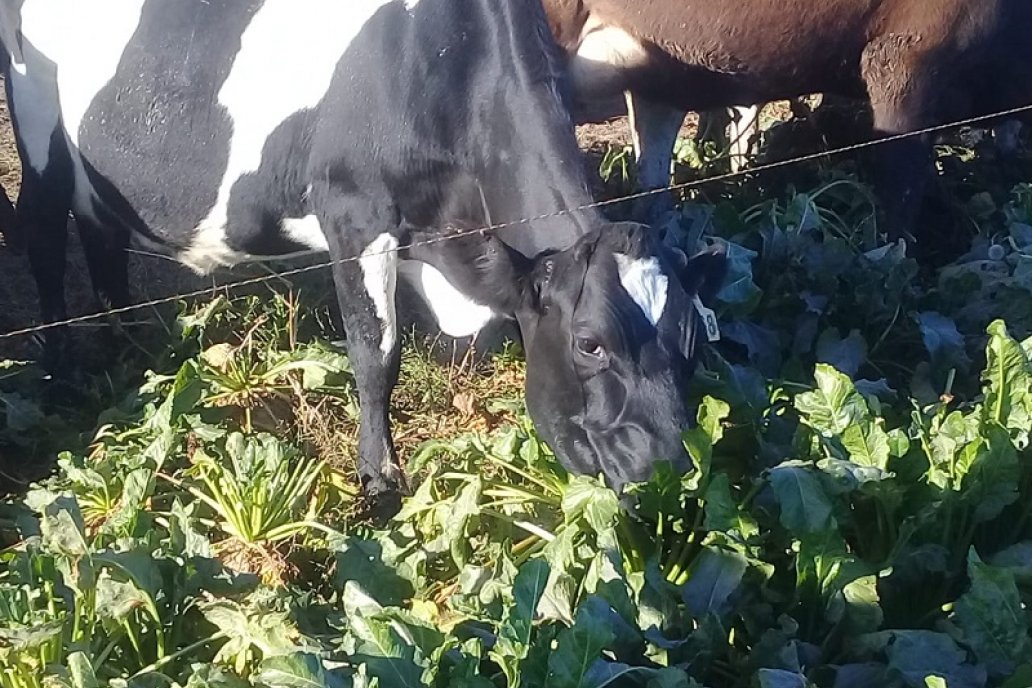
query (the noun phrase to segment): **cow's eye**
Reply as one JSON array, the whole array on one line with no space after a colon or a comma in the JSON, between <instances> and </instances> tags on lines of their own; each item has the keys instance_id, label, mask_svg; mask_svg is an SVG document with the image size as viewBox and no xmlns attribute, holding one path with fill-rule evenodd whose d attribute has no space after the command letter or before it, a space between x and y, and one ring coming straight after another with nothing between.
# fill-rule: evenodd
<instances>
[{"instance_id":1,"label":"cow's eye","mask_svg":"<svg viewBox=\"0 0 1032 688\"><path fill-rule=\"evenodd\" d=\"M591 337L576 337L576 346L579 352L587 356L595 358L603 358L605 355L605 349L598 340Z\"/></svg>"}]
</instances>

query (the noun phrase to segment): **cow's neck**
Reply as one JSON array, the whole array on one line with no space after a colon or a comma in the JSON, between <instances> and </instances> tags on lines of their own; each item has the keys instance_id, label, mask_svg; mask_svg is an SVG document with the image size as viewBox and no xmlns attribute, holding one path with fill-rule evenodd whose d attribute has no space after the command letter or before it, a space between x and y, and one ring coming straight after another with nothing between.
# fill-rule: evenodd
<instances>
[{"instance_id":1,"label":"cow's neck","mask_svg":"<svg viewBox=\"0 0 1032 688\"><path fill-rule=\"evenodd\" d=\"M510 22L511 32L493 37L499 60L493 71L502 77L485 96L494 100L481 109L483 120L474 115L482 167L478 172L490 223L519 223L500 232L503 240L526 255L533 255L547 249L565 249L599 222L599 212L593 209L574 211L592 203L582 154L578 148L570 116L560 93L559 53L549 34L542 9L539 22Z\"/></svg>"}]
</instances>

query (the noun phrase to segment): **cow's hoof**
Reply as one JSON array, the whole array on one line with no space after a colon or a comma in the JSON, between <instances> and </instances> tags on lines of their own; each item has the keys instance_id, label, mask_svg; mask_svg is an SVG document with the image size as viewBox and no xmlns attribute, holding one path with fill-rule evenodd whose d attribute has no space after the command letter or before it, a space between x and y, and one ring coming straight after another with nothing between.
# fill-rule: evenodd
<instances>
[{"instance_id":1,"label":"cow's hoof","mask_svg":"<svg viewBox=\"0 0 1032 688\"><path fill-rule=\"evenodd\" d=\"M366 491L362 513L366 519L379 524L384 524L400 512L403 496L401 491L396 488L377 491Z\"/></svg>"},{"instance_id":2,"label":"cow's hoof","mask_svg":"<svg viewBox=\"0 0 1032 688\"><path fill-rule=\"evenodd\" d=\"M362 477L362 489L364 497L364 515L371 520L382 523L386 522L400 511L406 485L403 475L399 469L395 468L386 475L380 474Z\"/></svg>"}]
</instances>

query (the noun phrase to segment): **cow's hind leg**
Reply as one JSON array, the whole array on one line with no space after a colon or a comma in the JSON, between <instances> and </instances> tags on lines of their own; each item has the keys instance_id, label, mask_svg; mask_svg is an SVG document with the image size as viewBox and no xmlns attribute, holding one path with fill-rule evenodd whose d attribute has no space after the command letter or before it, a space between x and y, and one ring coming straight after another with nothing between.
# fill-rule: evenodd
<instances>
[{"instance_id":1,"label":"cow's hind leg","mask_svg":"<svg viewBox=\"0 0 1032 688\"><path fill-rule=\"evenodd\" d=\"M937 92L930 80L926 66L931 60L929 53L923 52L919 37L902 34L895 34L874 40L863 53L862 72L868 91L873 113L875 133L879 136L891 136L913 132L933 124L937 113ZM932 174L930 139L926 136L912 136L878 144L874 150L874 189L881 204L884 227L892 240L912 233L920 242L933 240L915 225Z\"/></svg>"},{"instance_id":2,"label":"cow's hind leg","mask_svg":"<svg viewBox=\"0 0 1032 688\"><path fill-rule=\"evenodd\" d=\"M129 239L129 232L124 230L102 225L93 218L76 216L76 221L95 295L102 310L117 309L129 305L128 249Z\"/></svg>"},{"instance_id":3,"label":"cow's hind leg","mask_svg":"<svg viewBox=\"0 0 1032 688\"><path fill-rule=\"evenodd\" d=\"M398 260L396 238L387 232L375 236L360 228L397 226L389 211L363 198L332 196L329 191L312 197L327 209L319 215L326 234L334 264L333 273L348 343L348 350L358 390L360 409L358 471L363 489L373 509L381 515L390 515L400 507L400 491L404 483L392 440L389 408L391 393L397 381L400 367L400 346L395 303Z\"/></svg>"},{"instance_id":4,"label":"cow's hind leg","mask_svg":"<svg viewBox=\"0 0 1032 688\"><path fill-rule=\"evenodd\" d=\"M29 166L25 166L16 211L16 223L24 233L30 265L37 287L43 323L50 324L60 322L68 318L65 296L67 229L72 191L72 182L65 165L55 162L41 173ZM66 372L71 359L65 355L67 332L64 327L47 330L44 334L44 365L53 372Z\"/></svg>"}]
</instances>

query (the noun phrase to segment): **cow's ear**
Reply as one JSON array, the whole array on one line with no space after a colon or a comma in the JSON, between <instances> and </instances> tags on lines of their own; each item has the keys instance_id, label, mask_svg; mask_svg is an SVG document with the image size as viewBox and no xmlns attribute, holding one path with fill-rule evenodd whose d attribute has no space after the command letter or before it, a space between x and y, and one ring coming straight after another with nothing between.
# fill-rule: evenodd
<instances>
[{"instance_id":1,"label":"cow's ear","mask_svg":"<svg viewBox=\"0 0 1032 688\"><path fill-rule=\"evenodd\" d=\"M719 327L711 305L722 286L728 269L726 248L718 244L707 249L689 259L681 252L675 249L673 254L681 284L690 302L685 309L679 325L681 342L681 350L684 357L694 365L696 345L700 341L715 341L720 338Z\"/></svg>"},{"instance_id":2,"label":"cow's ear","mask_svg":"<svg viewBox=\"0 0 1032 688\"><path fill-rule=\"evenodd\" d=\"M674 260L683 289L689 297L698 296L703 303L710 303L721 289L728 271L727 250L723 243L718 243L689 258L677 248L672 250Z\"/></svg>"}]
</instances>

